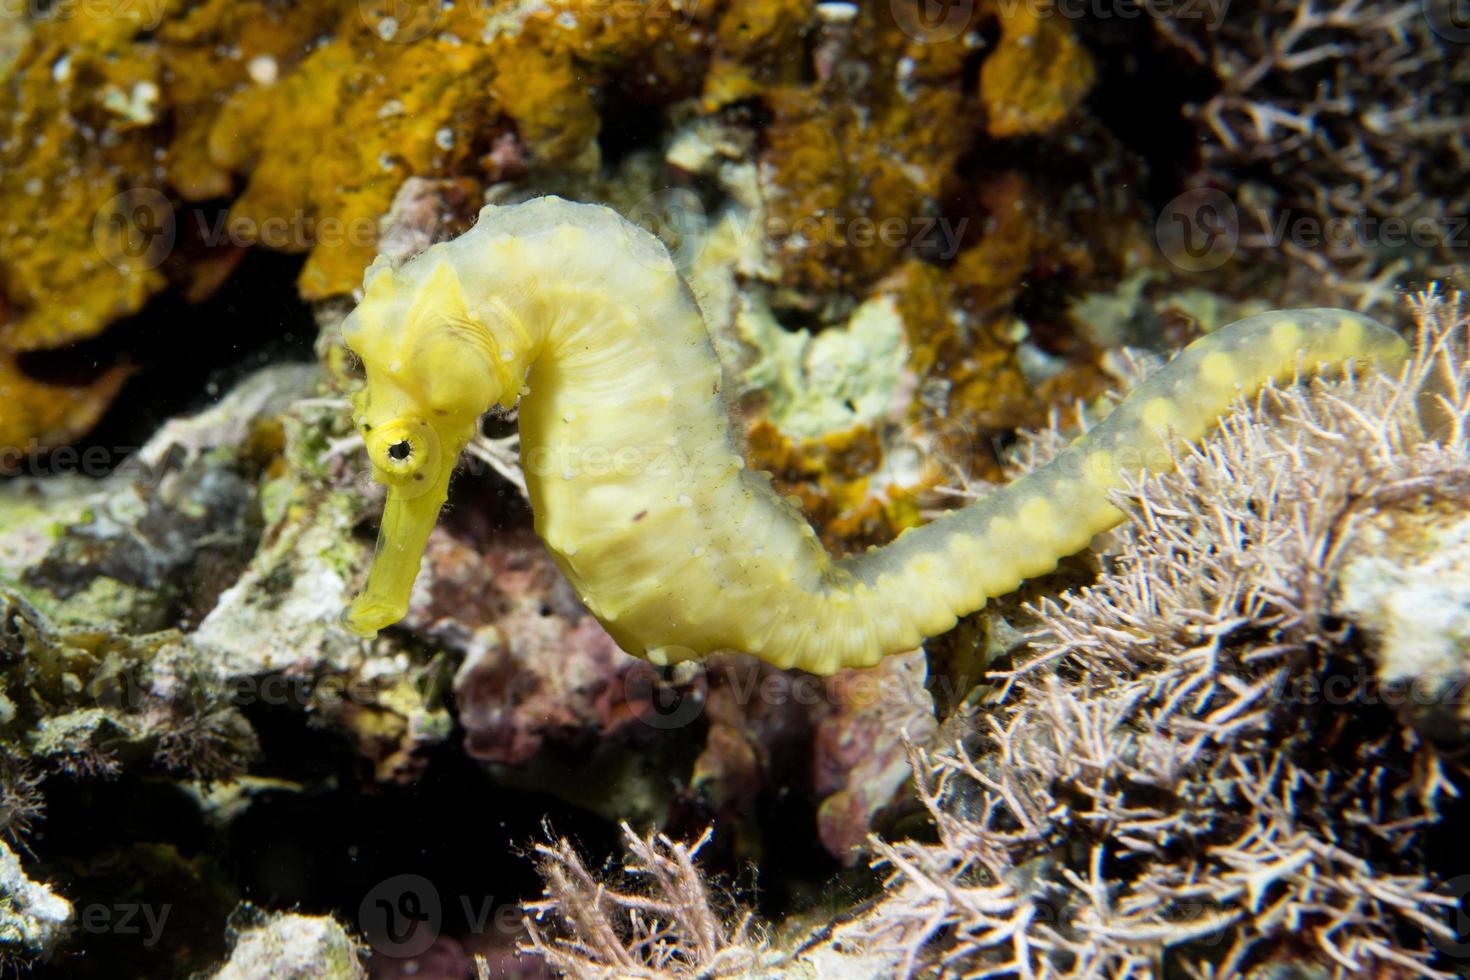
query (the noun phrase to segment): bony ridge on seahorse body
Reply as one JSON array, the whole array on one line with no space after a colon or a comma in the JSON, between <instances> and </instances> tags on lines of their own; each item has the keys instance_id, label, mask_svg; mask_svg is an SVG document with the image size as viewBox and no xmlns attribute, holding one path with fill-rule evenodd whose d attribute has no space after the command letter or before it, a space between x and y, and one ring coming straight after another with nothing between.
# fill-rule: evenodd
<instances>
[{"instance_id":1,"label":"bony ridge on seahorse body","mask_svg":"<svg viewBox=\"0 0 1470 980\"><path fill-rule=\"evenodd\" d=\"M819 674L875 664L883 655L906 651L1078 550L1123 518L1107 494L1175 438L1199 439L1239 394L1306 368L1358 359L1394 362L1407 352L1400 337L1362 314L1326 309L1272 312L1240 320L1191 344L1053 461L996 492L865 553L834 561L801 515L774 491L767 476L745 468L720 392L721 370L699 308L660 241L606 208L547 197L508 207L486 207L475 226L455 240L432 246L396 270L379 260L366 274L364 297L342 326L345 343L362 358L367 380L353 407L377 480L389 486L377 550L366 588L344 616L348 628L367 636L401 618L456 461L490 406L519 404L522 461L538 533L585 603L624 650L661 664L729 649Z\"/></svg>"}]
</instances>

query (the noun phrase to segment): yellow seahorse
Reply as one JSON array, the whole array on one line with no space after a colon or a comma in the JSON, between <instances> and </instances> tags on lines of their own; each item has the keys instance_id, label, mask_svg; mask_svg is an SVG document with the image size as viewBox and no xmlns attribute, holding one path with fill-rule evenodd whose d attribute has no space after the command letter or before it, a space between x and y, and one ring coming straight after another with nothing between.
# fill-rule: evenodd
<instances>
[{"instance_id":1,"label":"yellow seahorse","mask_svg":"<svg viewBox=\"0 0 1470 980\"><path fill-rule=\"evenodd\" d=\"M342 325L345 342L362 360L368 380L353 409L377 479L389 487L376 555L366 588L343 617L351 630L368 636L403 617L429 533L446 498L451 471L487 408L518 403L522 461L538 533L585 603L625 651L661 664L732 649L818 674L873 664L887 654L908 650L1073 553L1123 517L1107 498L1124 473L1166 460L1168 439L1202 437L1241 392L1323 363L1402 359L1407 347L1395 333L1358 313L1325 309L1266 313L1236 322L1190 345L1052 462L991 495L860 555L833 560L800 514L774 491L767 476L745 468L720 392L721 371L698 305L659 240L606 208L546 197L511 207L486 207L474 228L392 270L381 259L366 272L364 298Z\"/></svg>"}]
</instances>

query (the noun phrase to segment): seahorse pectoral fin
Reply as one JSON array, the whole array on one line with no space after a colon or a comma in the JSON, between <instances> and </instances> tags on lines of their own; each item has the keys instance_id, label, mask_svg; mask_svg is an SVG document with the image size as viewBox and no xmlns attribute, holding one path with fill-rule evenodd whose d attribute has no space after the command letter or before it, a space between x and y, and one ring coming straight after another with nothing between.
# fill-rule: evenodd
<instances>
[{"instance_id":1,"label":"seahorse pectoral fin","mask_svg":"<svg viewBox=\"0 0 1470 980\"><path fill-rule=\"evenodd\" d=\"M427 486L389 486L374 557L365 589L353 601L343 616L343 625L353 633L368 637L403 618L407 612L412 589L431 532L447 496L447 488L456 457L449 456L436 475L425 474Z\"/></svg>"}]
</instances>

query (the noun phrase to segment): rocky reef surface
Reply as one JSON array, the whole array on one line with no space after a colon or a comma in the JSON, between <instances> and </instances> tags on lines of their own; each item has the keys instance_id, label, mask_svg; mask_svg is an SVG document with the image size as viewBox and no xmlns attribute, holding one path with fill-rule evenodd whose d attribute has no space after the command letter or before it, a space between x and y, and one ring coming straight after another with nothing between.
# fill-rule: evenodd
<instances>
[{"instance_id":1,"label":"rocky reef surface","mask_svg":"<svg viewBox=\"0 0 1470 980\"><path fill-rule=\"evenodd\" d=\"M1403 294L1463 274L1470 107L1464 32L1433 3L1149 5L1141 17L1053 2L815 3L803 0L504 0L480 3L354 0L81 0L0 17L0 964L44 976L694 977L1452 975L1466 964L1464 816L1470 597L1464 310L1450 288ZM1421 353L1404 376L1267 395L1166 476L1124 493L1128 525L913 653L824 680L730 654L665 670L624 655L578 601L533 534L511 415L487 416L432 538L407 619L369 643L338 625L367 568L381 499L347 414L358 373L335 334L372 259L399 261L466 228L479 208L549 193L607 203L664 237L709 319L748 458L797 501L834 553L880 543L1044 459L1139 376L1135 348L1161 354L1240 315L1283 305L1353 305L1419 335Z\"/></svg>"}]
</instances>

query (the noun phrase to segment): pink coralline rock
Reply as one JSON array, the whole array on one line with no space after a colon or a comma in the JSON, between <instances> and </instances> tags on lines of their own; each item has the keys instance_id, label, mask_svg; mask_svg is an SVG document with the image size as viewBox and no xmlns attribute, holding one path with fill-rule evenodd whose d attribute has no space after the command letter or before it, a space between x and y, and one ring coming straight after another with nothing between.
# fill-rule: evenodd
<instances>
[{"instance_id":1,"label":"pink coralline rock","mask_svg":"<svg viewBox=\"0 0 1470 980\"><path fill-rule=\"evenodd\" d=\"M410 627L466 653L454 680L454 690L468 754L481 761L518 766L531 762L548 738L571 739L590 730L607 739L638 716L624 709L622 692L631 687L625 676L642 665L621 651L596 621L584 611L534 535L524 530L497 535L494 545L482 552L446 533L435 532L428 549L429 581L424 603L416 601L408 619Z\"/></svg>"},{"instance_id":2,"label":"pink coralline rock","mask_svg":"<svg viewBox=\"0 0 1470 980\"><path fill-rule=\"evenodd\" d=\"M691 784L715 812L737 813L748 807L771 778L788 778L791 757L809 758L813 729L826 706L823 681L814 676L783 671L743 654L723 654L710 658L705 667L708 689L706 711L710 726L705 746L695 763Z\"/></svg>"},{"instance_id":3,"label":"pink coralline rock","mask_svg":"<svg viewBox=\"0 0 1470 980\"><path fill-rule=\"evenodd\" d=\"M475 963L462 944L452 937L440 936L431 943L428 949L416 956L398 958L386 955L374 956L372 980L456 980L463 980L474 975Z\"/></svg>"},{"instance_id":4,"label":"pink coralline rock","mask_svg":"<svg viewBox=\"0 0 1470 980\"><path fill-rule=\"evenodd\" d=\"M938 732L932 697L925 688L926 662L922 651L886 658L872 669L843 671L826 682L830 709L818 726L815 746L814 779L816 794L823 799L818 814L818 832L825 849L850 865L858 861L873 823L898 799L911 774L904 736L922 747L932 742Z\"/></svg>"},{"instance_id":5,"label":"pink coralline rock","mask_svg":"<svg viewBox=\"0 0 1470 980\"><path fill-rule=\"evenodd\" d=\"M541 957L533 953L520 951L503 937L490 938L477 935L461 937L440 936L421 954L412 958L373 957L371 980L463 980L478 976L496 980L550 980L554 976Z\"/></svg>"},{"instance_id":6,"label":"pink coralline rock","mask_svg":"<svg viewBox=\"0 0 1470 980\"><path fill-rule=\"evenodd\" d=\"M452 237L469 226L477 209L478 199L473 181L462 179L435 179L413 176L405 180L397 192L389 212L380 222L378 248L380 254L388 256L395 264L400 264L435 243Z\"/></svg>"},{"instance_id":7,"label":"pink coralline rock","mask_svg":"<svg viewBox=\"0 0 1470 980\"><path fill-rule=\"evenodd\" d=\"M468 178L436 178L410 176L400 185L388 212L379 222L378 252L399 265L433 244L453 238L472 224L482 203L479 182ZM525 148L513 132L503 132L492 140L490 150L484 157L487 184L520 179L527 175Z\"/></svg>"},{"instance_id":8,"label":"pink coralline rock","mask_svg":"<svg viewBox=\"0 0 1470 980\"><path fill-rule=\"evenodd\" d=\"M486 181L489 185L499 181L512 181L524 178L529 173L529 165L526 147L512 130L496 135L491 142L491 151L482 158L482 163L486 166L487 176Z\"/></svg>"},{"instance_id":9,"label":"pink coralline rock","mask_svg":"<svg viewBox=\"0 0 1470 980\"><path fill-rule=\"evenodd\" d=\"M662 820L679 798L710 815L742 820L762 793L777 785L821 800L821 838L832 854L852 862L874 821L901 792L909 770L901 733L923 744L935 731L932 701L925 689L922 655L891 658L873 671L849 671L829 679L777 669L745 655L725 654L663 670L624 653L585 610L530 528L485 533L439 528L430 539L425 566L406 624L413 631L464 655L452 685L467 755L496 768L498 777L536 785L583 804L598 794L608 772L639 766L644 793L618 789L619 800L595 801L601 810L634 805L651 818Z\"/></svg>"}]
</instances>

